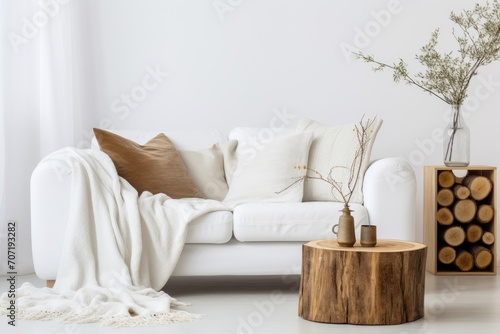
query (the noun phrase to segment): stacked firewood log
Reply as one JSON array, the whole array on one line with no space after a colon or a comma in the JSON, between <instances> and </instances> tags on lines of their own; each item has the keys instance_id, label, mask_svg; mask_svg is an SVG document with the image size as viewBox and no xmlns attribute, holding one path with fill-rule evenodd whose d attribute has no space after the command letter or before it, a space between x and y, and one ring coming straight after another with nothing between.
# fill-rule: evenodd
<instances>
[{"instance_id":1,"label":"stacked firewood log","mask_svg":"<svg viewBox=\"0 0 500 334\"><path fill-rule=\"evenodd\" d=\"M439 171L438 178L438 190L436 198L438 209L436 215L436 219L439 225L438 230L440 236L438 244L438 261L445 265L455 266L461 271L470 271L474 269L485 269L494 264L493 254L491 250L494 245L495 239L493 232L493 220L495 213L491 198L493 189L493 184L489 178L481 175L468 175L463 178L458 178L450 171Z\"/></svg>"}]
</instances>

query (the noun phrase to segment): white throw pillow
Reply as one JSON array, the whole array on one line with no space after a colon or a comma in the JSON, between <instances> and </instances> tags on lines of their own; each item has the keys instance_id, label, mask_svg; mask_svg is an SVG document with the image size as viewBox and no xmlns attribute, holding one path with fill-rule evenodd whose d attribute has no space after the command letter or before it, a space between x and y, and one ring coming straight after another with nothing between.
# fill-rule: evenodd
<instances>
[{"instance_id":1,"label":"white throw pillow","mask_svg":"<svg viewBox=\"0 0 500 334\"><path fill-rule=\"evenodd\" d=\"M316 170L326 178L332 167L337 166L350 167L355 156L356 151L359 147L359 142L356 135L355 126L360 124L358 123L348 124L340 126L329 126L307 119L301 119L298 123L297 130L299 133L306 132L313 132L313 141L311 145L308 163L308 168ZM353 192L350 203L363 203L362 186L363 177L370 161L371 151L377 134L382 124L382 120L376 118L368 130L369 141L366 146L360 173L360 178ZM305 179L303 201L343 201L335 192L337 199L332 195L332 187L323 180ZM335 168L332 174L333 179L346 185L349 179L349 173L347 169L343 168ZM308 175L313 175L310 171Z\"/></svg>"},{"instance_id":2,"label":"white throw pillow","mask_svg":"<svg viewBox=\"0 0 500 334\"><path fill-rule=\"evenodd\" d=\"M312 139L312 133L302 133L293 133L269 140L266 144L238 146L237 165L226 197L223 202L233 207L239 204L250 202L301 202L303 195L303 182L299 182L280 194L276 194L293 183L295 177L299 177L303 172L293 168L294 166L307 164L308 154Z\"/></svg>"},{"instance_id":3,"label":"white throw pillow","mask_svg":"<svg viewBox=\"0 0 500 334\"><path fill-rule=\"evenodd\" d=\"M218 144L223 157L224 165L224 170L227 186L230 186L232 179L234 173L236 168L237 162L236 152L238 141L233 139L226 142L222 142Z\"/></svg>"},{"instance_id":4,"label":"white throw pillow","mask_svg":"<svg viewBox=\"0 0 500 334\"><path fill-rule=\"evenodd\" d=\"M292 128L273 128L251 127L236 127L230 131L228 136L229 140L226 145L221 145L220 147L224 157L224 163L227 185L231 186L232 177L235 171L237 163L237 155L241 153L242 151L249 152L255 149L260 150L261 148L277 138L284 136L288 134L296 133L296 130ZM232 144L235 140L237 144Z\"/></svg>"},{"instance_id":5,"label":"white throw pillow","mask_svg":"<svg viewBox=\"0 0 500 334\"><path fill-rule=\"evenodd\" d=\"M225 198L228 188L225 178L224 169L224 164L223 155L219 147L220 144L214 144L211 148L195 151L179 150L180 155L186 166L195 184L205 198L221 201Z\"/></svg>"}]
</instances>

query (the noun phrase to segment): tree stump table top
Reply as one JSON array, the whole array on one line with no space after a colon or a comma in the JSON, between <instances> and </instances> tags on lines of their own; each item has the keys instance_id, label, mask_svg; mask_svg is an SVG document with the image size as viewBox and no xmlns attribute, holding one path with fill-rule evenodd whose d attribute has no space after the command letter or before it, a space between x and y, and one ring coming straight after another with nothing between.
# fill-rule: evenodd
<instances>
[{"instance_id":1,"label":"tree stump table top","mask_svg":"<svg viewBox=\"0 0 500 334\"><path fill-rule=\"evenodd\" d=\"M307 320L328 323L371 324L398 324L420 319L424 314L425 266L427 246L419 243L395 240L378 240L376 247L361 247L358 242L352 247L342 247L334 240L315 240L302 245L302 272L299 293L299 316Z\"/></svg>"}]
</instances>

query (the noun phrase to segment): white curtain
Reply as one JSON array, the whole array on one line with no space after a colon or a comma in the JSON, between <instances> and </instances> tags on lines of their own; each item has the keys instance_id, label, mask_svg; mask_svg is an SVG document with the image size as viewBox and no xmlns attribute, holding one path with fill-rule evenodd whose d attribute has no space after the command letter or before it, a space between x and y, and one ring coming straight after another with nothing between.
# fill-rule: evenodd
<instances>
[{"instance_id":1,"label":"white curtain","mask_svg":"<svg viewBox=\"0 0 500 334\"><path fill-rule=\"evenodd\" d=\"M16 221L15 248L15 270L19 275L33 272L31 249L30 220L30 204L29 187L31 173L42 157L64 146L76 146L82 138L81 113L81 67L79 41L84 32L82 24L81 0L44 0L35 2L31 0L13 1L0 1L0 32L1 36L0 77L0 275L13 270L7 267L8 221Z\"/></svg>"},{"instance_id":2,"label":"white curtain","mask_svg":"<svg viewBox=\"0 0 500 334\"><path fill-rule=\"evenodd\" d=\"M1 22L4 22L5 17L4 12L5 9L3 5L0 5L0 38L1 43L0 48L1 48L0 57L0 219L2 219L0 223L1 228L0 231L0 248L5 249L6 239L5 218L6 216L5 211L6 207L5 180L6 172L5 170L6 166L5 129L5 122L4 111L5 113L4 94L4 52L5 42L4 44L5 37L4 26ZM2 269L1 273L4 273L6 268L6 257L0 255L0 261L2 261Z\"/></svg>"},{"instance_id":3,"label":"white curtain","mask_svg":"<svg viewBox=\"0 0 500 334\"><path fill-rule=\"evenodd\" d=\"M41 154L45 155L62 146L75 145L81 134L81 116L80 85L81 81L79 68L80 62L78 37L80 33L77 14L82 12L75 9L78 1L71 1L65 0L58 7L57 12L51 25L47 25L47 29L40 30L39 67L40 117L40 144Z\"/></svg>"}]
</instances>

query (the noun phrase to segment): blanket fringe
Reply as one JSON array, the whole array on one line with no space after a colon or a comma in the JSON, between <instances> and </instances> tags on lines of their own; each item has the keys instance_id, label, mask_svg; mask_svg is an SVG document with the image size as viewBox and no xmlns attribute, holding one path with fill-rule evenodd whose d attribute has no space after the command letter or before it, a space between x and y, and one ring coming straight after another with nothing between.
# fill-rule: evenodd
<instances>
[{"instance_id":1,"label":"blanket fringe","mask_svg":"<svg viewBox=\"0 0 500 334\"><path fill-rule=\"evenodd\" d=\"M126 327L149 326L161 325L166 324L186 322L190 322L201 318L206 315L200 314L195 314L184 311L172 310L168 313L154 314L150 314L145 316L129 317L109 318L102 323L106 326L118 328L119 327Z\"/></svg>"},{"instance_id":2,"label":"blanket fringe","mask_svg":"<svg viewBox=\"0 0 500 334\"><path fill-rule=\"evenodd\" d=\"M140 316L101 317L97 316L94 314L82 314L55 312L48 311L36 312L27 312L18 309L16 313L16 318L24 320L28 320L57 321L63 323L100 323L105 326L117 328L124 327L138 327L163 325L177 323L191 322L200 319L206 315L203 314L196 314L178 310L172 310L168 313L156 313Z\"/></svg>"}]
</instances>

